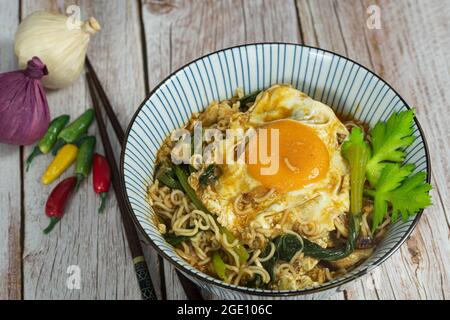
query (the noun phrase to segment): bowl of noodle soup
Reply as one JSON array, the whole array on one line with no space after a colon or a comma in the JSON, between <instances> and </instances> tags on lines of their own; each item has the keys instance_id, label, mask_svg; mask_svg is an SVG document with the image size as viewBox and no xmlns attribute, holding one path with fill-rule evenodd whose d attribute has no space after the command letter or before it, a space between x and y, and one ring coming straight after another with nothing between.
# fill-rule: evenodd
<instances>
[{"instance_id":1,"label":"bowl of noodle soup","mask_svg":"<svg viewBox=\"0 0 450 320\"><path fill-rule=\"evenodd\" d=\"M368 128L396 113L411 109L393 88L365 67L342 56L322 49L287 43L258 43L228 48L204 56L177 70L156 87L136 112L127 130L125 145L121 157L122 184L134 222L158 252L197 285L208 292L222 299L302 299L325 298L349 282L361 277L382 263L399 248L412 231L421 216L421 212L405 221L400 219L392 224L387 217L371 238L368 223L373 205L369 200L364 203L361 231L367 239L350 259L327 263L306 256L302 250L286 251L280 261L273 261L274 252L280 248L303 247L311 242L326 248L330 243L342 243L348 235L348 222L344 213L348 211L349 167L341 156L340 147L353 127L360 127L369 141ZM259 158L252 162L244 154L241 162L218 162L229 149L236 155L237 138L231 141L225 133L230 129L247 129L257 128L255 135L242 139L244 152L250 142L262 136L258 128L278 129L280 140L279 151L285 157L274 176L258 176L263 165ZM415 166L415 172L425 171L430 181L430 162L424 135L415 118L413 128L416 139L406 150L406 159ZM187 143L179 144L186 136L193 137ZM198 145L193 141L200 136Z\"/></svg>"}]
</instances>

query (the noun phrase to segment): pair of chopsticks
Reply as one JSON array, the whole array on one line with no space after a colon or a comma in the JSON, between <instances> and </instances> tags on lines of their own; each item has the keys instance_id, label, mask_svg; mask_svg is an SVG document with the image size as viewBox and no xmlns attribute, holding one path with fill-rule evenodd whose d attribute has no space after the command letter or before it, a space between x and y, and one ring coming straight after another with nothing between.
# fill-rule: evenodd
<instances>
[{"instance_id":1,"label":"pair of chopsticks","mask_svg":"<svg viewBox=\"0 0 450 320\"><path fill-rule=\"evenodd\" d=\"M105 122L104 122L98 98L100 99L113 128L116 136L120 143L123 149L125 141L125 134L114 112L110 102L88 57L85 62L88 70L86 74L88 85L92 101L100 134L104 148L106 157L111 167L112 182L121 214L127 240L131 253L143 300L156 300L157 298L143 253L139 238L126 203L125 195L121 188L119 171L112 147L107 132ZM177 274L187 297L191 300L203 300L198 288L189 280L177 270ZM162 267L162 260L158 255ZM165 281L162 277L161 281Z\"/></svg>"}]
</instances>

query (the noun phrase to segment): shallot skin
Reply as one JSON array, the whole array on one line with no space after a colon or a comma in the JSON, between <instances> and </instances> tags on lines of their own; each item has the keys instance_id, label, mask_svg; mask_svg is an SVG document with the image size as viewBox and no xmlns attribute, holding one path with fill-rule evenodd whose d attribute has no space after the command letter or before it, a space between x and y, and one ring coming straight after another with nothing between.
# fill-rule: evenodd
<instances>
[{"instance_id":1,"label":"shallot skin","mask_svg":"<svg viewBox=\"0 0 450 320\"><path fill-rule=\"evenodd\" d=\"M46 95L41 80L48 72L45 64L37 57L33 57L28 63L26 69L0 74L0 143L19 145L29 145L38 141L47 131L50 121L50 115Z\"/></svg>"}]
</instances>

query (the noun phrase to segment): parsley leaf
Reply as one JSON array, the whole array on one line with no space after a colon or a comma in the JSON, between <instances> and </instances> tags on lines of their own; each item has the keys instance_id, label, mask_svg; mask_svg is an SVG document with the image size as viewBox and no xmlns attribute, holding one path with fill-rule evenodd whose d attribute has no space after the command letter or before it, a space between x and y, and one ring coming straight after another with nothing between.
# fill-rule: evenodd
<instances>
[{"instance_id":1,"label":"parsley leaf","mask_svg":"<svg viewBox=\"0 0 450 320\"><path fill-rule=\"evenodd\" d=\"M409 216L413 216L420 210L431 204L431 198L428 192L432 186L425 182L426 173L422 172L412 175L411 174L415 167L413 164L402 165L393 163L387 163L382 170L376 184L376 188L372 190L366 190L366 193L374 198L374 210L372 220L372 233L380 225L387 213L389 203L392 208L392 221L396 221L400 213L402 216L403 220L407 220Z\"/></svg>"},{"instance_id":2,"label":"parsley leaf","mask_svg":"<svg viewBox=\"0 0 450 320\"><path fill-rule=\"evenodd\" d=\"M405 157L404 147L411 145L415 138L412 134L413 132L413 128L414 110L408 110L399 113L395 113L388 118L387 122L381 122L377 123L371 132L372 142L372 158L367 162L366 175L368 180L372 186L377 186L376 185L381 173L387 162L396 162L401 163Z\"/></svg>"}]
</instances>

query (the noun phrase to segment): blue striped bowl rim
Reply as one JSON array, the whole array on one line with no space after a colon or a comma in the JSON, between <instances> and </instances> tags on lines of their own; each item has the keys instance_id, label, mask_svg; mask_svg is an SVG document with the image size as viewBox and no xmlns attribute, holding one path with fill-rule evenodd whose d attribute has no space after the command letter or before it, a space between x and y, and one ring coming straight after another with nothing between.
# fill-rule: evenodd
<instances>
[{"instance_id":1,"label":"blue striped bowl rim","mask_svg":"<svg viewBox=\"0 0 450 320\"><path fill-rule=\"evenodd\" d=\"M220 296L235 297L248 296L264 296L268 297L297 296L316 293L341 286L362 276L389 258L404 242L411 233L422 215L422 211L405 222L399 221L390 227L383 240L369 259L360 266L341 277L317 287L299 290L282 291L254 289L228 284L205 274L192 267L174 252L171 246L167 244L148 218L153 213L146 200L146 189L152 178L155 155L164 138L175 128L182 126L194 112L202 111L212 100L220 100L232 97L236 87L242 87L246 94L258 90L266 88L275 83L290 83L313 98L331 106L334 111L352 115L358 119L372 124L380 120L385 120L393 112L410 108L403 98L387 83L362 65L341 55L319 48L291 43L270 42L241 45L216 51L194 60L175 71L154 88L135 113L127 129L120 162L122 191L126 194L127 207L136 226L162 256L201 286ZM406 160L416 164L416 171L426 170L428 183L431 178L430 159L427 144L420 124L415 117L415 132L417 139L407 150ZM360 84L358 89L353 89L356 84Z\"/></svg>"}]
</instances>

